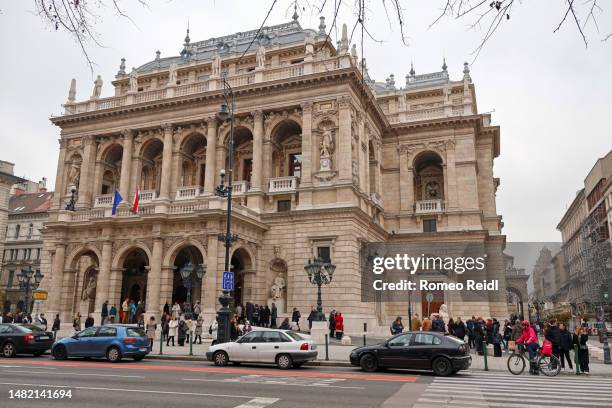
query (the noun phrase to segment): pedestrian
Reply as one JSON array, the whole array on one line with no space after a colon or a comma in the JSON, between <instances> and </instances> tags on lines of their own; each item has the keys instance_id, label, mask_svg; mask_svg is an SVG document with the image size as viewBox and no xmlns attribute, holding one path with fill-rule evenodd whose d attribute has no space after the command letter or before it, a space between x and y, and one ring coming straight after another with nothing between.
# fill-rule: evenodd
<instances>
[{"instance_id":1,"label":"pedestrian","mask_svg":"<svg viewBox=\"0 0 612 408\"><path fill-rule=\"evenodd\" d=\"M343 316L342 316L340 311L337 311L335 315L335 331L336 339L341 340L343 336L344 327L343 322L344 321Z\"/></svg>"},{"instance_id":2,"label":"pedestrian","mask_svg":"<svg viewBox=\"0 0 612 408\"><path fill-rule=\"evenodd\" d=\"M92 327L94 324L94 318L89 314L85 321L84 327L87 328Z\"/></svg>"},{"instance_id":3,"label":"pedestrian","mask_svg":"<svg viewBox=\"0 0 612 408\"><path fill-rule=\"evenodd\" d=\"M575 327L575 333L573 337L573 343L578 349L578 358L579 362L580 370L587 375L589 375L589 354L588 347L587 343L588 339L587 329L582 327Z\"/></svg>"},{"instance_id":4,"label":"pedestrian","mask_svg":"<svg viewBox=\"0 0 612 408\"><path fill-rule=\"evenodd\" d=\"M524 320L522 323L522 333L521 337L517 339L517 344L525 344L527 350L529 354L530 366L530 374L535 375L539 375L539 368L536 359L537 351L539 347L538 339L537 335L535 331L531 326L528 321Z\"/></svg>"},{"instance_id":5,"label":"pedestrian","mask_svg":"<svg viewBox=\"0 0 612 408\"><path fill-rule=\"evenodd\" d=\"M454 325L454 336L463 341L465 341L465 336L467 331L465 323L462 320L460 316L458 316L456 321Z\"/></svg>"},{"instance_id":6,"label":"pedestrian","mask_svg":"<svg viewBox=\"0 0 612 408\"><path fill-rule=\"evenodd\" d=\"M181 318L178 322L177 331L178 335L177 337L179 346L184 346L186 337L187 335L187 326L184 319L183 319L181 315Z\"/></svg>"},{"instance_id":7,"label":"pedestrian","mask_svg":"<svg viewBox=\"0 0 612 408\"><path fill-rule=\"evenodd\" d=\"M39 323L43 329L43 331L47 331L48 325L47 321L44 315L44 313L41 313L39 316ZM0 319L1 321L1 317Z\"/></svg>"},{"instance_id":8,"label":"pedestrian","mask_svg":"<svg viewBox=\"0 0 612 408\"><path fill-rule=\"evenodd\" d=\"M246 305L246 319L252 322L253 320L254 306L251 302L247 302Z\"/></svg>"},{"instance_id":9,"label":"pedestrian","mask_svg":"<svg viewBox=\"0 0 612 408\"><path fill-rule=\"evenodd\" d=\"M502 336L500 332L500 324L495 317L492 320L492 341L494 348L494 357L501 357L502 355Z\"/></svg>"},{"instance_id":10,"label":"pedestrian","mask_svg":"<svg viewBox=\"0 0 612 408\"><path fill-rule=\"evenodd\" d=\"M455 323L453 319L454 318L449 318L449 321L446 328L448 334L453 335L454 335L454 327Z\"/></svg>"},{"instance_id":11,"label":"pedestrian","mask_svg":"<svg viewBox=\"0 0 612 408\"><path fill-rule=\"evenodd\" d=\"M243 322L244 321L243 316L243 308L241 304L238 304L236 307L236 315L239 320L239 322Z\"/></svg>"},{"instance_id":12,"label":"pedestrian","mask_svg":"<svg viewBox=\"0 0 612 408\"><path fill-rule=\"evenodd\" d=\"M311 306L311 310L307 319L308 321L309 328L309 332L313 331L312 330L312 322L316 320L318 315L318 313L315 307L313 306Z\"/></svg>"},{"instance_id":13,"label":"pedestrian","mask_svg":"<svg viewBox=\"0 0 612 408\"><path fill-rule=\"evenodd\" d=\"M113 324L117 322L117 316L118 312L117 308L115 304L113 304L109 312L110 319L110 323Z\"/></svg>"},{"instance_id":14,"label":"pedestrian","mask_svg":"<svg viewBox=\"0 0 612 408\"><path fill-rule=\"evenodd\" d=\"M264 308L264 326L266 327L270 327L271 311L271 310L267 304Z\"/></svg>"},{"instance_id":15,"label":"pedestrian","mask_svg":"<svg viewBox=\"0 0 612 408\"><path fill-rule=\"evenodd\" d=\"M289 319L290 318L286 317L281 324L279 328L279 329L284 330L290 330L291 328L290 324Z\"/></svg>"},{"instance_id":16,"label":"pedestrian","mask_svg":"<svg viewBox=\"0 0 612 408\"><path fill-rule=\"evenodd\" d=\"M201 306L199 301L196 301L196 302L193 308L193 319L197 321L198 318L201 313Z\"/></svg>"},{"instance_id":17,"label":"pedestrian","mask_svg":"<svg viewBox=\"0 0 612 408\"><path fill-rule=\"evenodd\" d=\"M233 317L230 322L230 339L231 341L235 341L240 335L240 331L237 320Z\"/></svg>"},{"instance_id":18,"label":"pedestrian","mask_svg":"<svg viewBox=\"0 0 612 408\"><path fill-rule=\"evenodd\" d=\"M468 347L470 348L474 348L475 346L474 325L476 320L475 316L472 316L466 323L467 332L468 338Z\"/></svg>"},{"instance_id":19,"label":"pedestrian","mask_svg":"<svg viewBox=\"0 0 612 408\"><path fill-rule=\"evenodd\" d=\"M172 341L172 346L175 346L175 338L177 337L178 325L179 325L177 317L174 317L169 321L168 326L168 335L166 343L168 347L171 339Z\"/></svg>"},{"instance_id":20,"label":"pedestrian","mask_svg":"<svg viewBox=\"0 0 612 408\"><path fill-rule=\"evenodd\" d=\"M439 314L433 314L432 317L432 325L431 330L435 332L438 332L445 333L445 324L443 320Z\"/></svg>"},{"instance_id":21,"label":"pedestrian","mask_svg":"<svg viewBox=\"0 0 612 408\"><path fill-rule=\"evenodd\" d=\"M163 307L163 314L168 315L170 314L170 306L167 300L166 301Z\"/></svg>"},{"instance_id":22,"label":"pedestrian","mask_svg":"<svg viewBox=\"0 0 612 408\"><path fill-rule=\"evenodd\" d=\"M136 317L136 305L134 301L130 301L128 313L129 318L128 319L128 323L133 324Z\"/></svg>"},{"instance_id":23,"label":"pedestrian","mask_svg":"<svg viewBox=\"0 0 612 408\"><path fill-rule=\"evenodd\" d=\"M567 329L565 324L561 323L559 326L560 332L560 354L561 366L564 370L565 366L564 360L567 359L568 364L570 370L573 370L572 362L570 356L570 351L572 348L572 334Z\"/></svg>"},{"instance_id":24,"label":"pedestrian","mask_svg":"<svg viewBox=\"0 0 612 408\"><path fill-rule=\"evenodd\" d=\"M243 327L242 332L243 335L248 333L252 331L252 326L249 320L245 320Z\"/></svg>"},{"instance_id":25,"label":"pedestrian","mask_svg":"<svg viewBox=\"0 0 612 408\"><path fill-rule=\"evenodd\" d=\"M485 325L484 321L482 317L478 317L474 322L473 328L474 338L474 345L479 355L484 355L483 349L485 345Z\"/></svg>"},{"instance_id":26,"label":"pedestrian","mask_svg":"<svg viewBox=\"0 0 612 408\"><path fill-rule=\"evenodd\" d=\"M300 326L299 321L300 323L301 314L299 310L295 307L293 308L292 317L292 325L294 322L296 327L297 325L297 331L301 331Z\"/></svg>"},{"instance_id":27,"label":"pedestrian","mask_svg":"<svg viewBox=\"0 0 612 408\"><path fill-rule=\"evenodd\" d=\"M171 319L169 314L164 314L162 317L162 332L161 337L162 335L162 341L167 341L169 337L169 323Z\"/></svg>"},{"instance_id":28,"label":"pedestrian","mask_svg":"<svg viewBox=\"0 0 612 408\"><path fill-rule=\"evenodd\" d=\"M61 321L58 313L55 317L52 327L53 337L55 341L57 338L57 332L60 330L61 326Z\"/></svg>"},{"instance_id":29,"label":"pedestrian","mask_svg":"<svg viewBox=\"0 0 612 408\"><path fill-rule=\"evenodd\" d=\"M149 348L150 352L151 352L153 348L153 344L157 327L156 321L154 316L151 316L146 326L146 334L149 341Z\"/></svg>"},{"instance_id":30,"label":"pedestrian","mask_svg":"<svg viewBox=\"0 0 612 408\"><path fill-rule=\"evenodd\" d=\"M511 324L510 324L509 320L506 319L504 322L503 333L503 337L502 335L504 350L507 352L509 349L509 342L511 338L512 330Z\"/></svg>"},{"instance_id":31,"label":"pedestrian","mask_svg":"<svg viewBox=\"0 0 612 408\"><path fill-rule=\"evenodd\" d=\"M73 321L73 328L76 332L80 332L81 330L81 314L79 313L77 313L74 318Z\"/></svg>"},{"instance_id":32,"label":"pedestrian","mask_svg":"<svg viewBox=\"0 0 612 408\"><path fill-rule=\"evenodd\" d=\"M333 310L330 312L329 319L329 326L330 334L329 339L334 338L335 334L335 310Z\"/></svg>"},{"instance_id":33,"label":"pedestrian","mask_svg":"<svg viewBox=\"0 0 612 408\"><path fill-rule=\"evenodd\" d=\"M271 321L271 328L276 328L277 326L278 311L276 306L275 303L272 303L272 306L270 311Z\"/></svg>"},{"instance_id":34,"label":"pedestrian","mask_svg":"<svg viewBox=\"0 0 612 408\"><path fill-rule=\"evenodd\" d=\"M177 318L178 320L180 313L181 315L181 308L177 301L176 301L172 307L172 311L173 317Z\"/></svg>"},{"instance_id":35,"label":"pedestrian","mask_svg":"<svg viewBox=\"0 0 612 408\"><path fill-rule=\"evenodd\" d=\"M398 315L390 327L391 335L395 335L399 334L403 332L404 328L402 321L402 318Z\"/></svg>"},{"instance_id":36,"label":"pedestrian","mask_svg":"<svg viewBox=\"0 0 612 408\"><path fill-rule=\"evenodd\" d=\"M101 313L101 324L105 324L107 318L109 314L108 305L108 300L107 300L103 303Z\"/></svg>"},{"instance_id":37,"label":"pedestrian","mask_svg":"<svg viewBox=\"0 0 612 408\"><path fill-rule=\"evenodd\" d=\"M211 345L215 345L217 343L218 329L218 324L216 316L215 319L211 325L209 327L209 334L211 337L212 341Z\"/></svg>"},{"instance_id":38,"label":"pedestrian","mask_svg":"<svg viewBox=\"0 0 612 408\"><path fill-rule=\"evenodd\" d=\"M517 339L521 337L522 333L522 324L520 320L521 319L516 319L516 320L512 329L511 338L512 341L516 342Z\"/></svg>"},{"instance_id":39,"label":"pedestrian","mask_svg":"<svg viewBox=\"0 0 612 408\"><path fill-rule=\"evenodd\" d=\"M198 344L202 344L202 340L203 322L203 318L201 314L199 314L196 321L194 335L194 343L198 342Z\"/></svg>"},{"instance_id":40,"label":"pedestrian","mask_svg":"<svg viewBox=\"0 0 612 408\"><path fill-rule=\"evenodd\" d=\"M121 324L122 323L127 323L128 316L129 312L129 306L130 308L129 302L129 298L125 298L121 306L120 317Z\"/></svg>"},{"instance_id":41,"label":"pedestrian","mask_svg":"<svg viewBox=\"0 0 612 408\"><path fill-rule=\"evenodd\" d=\"M185 320L186 328L186 333L187 337L186 340L189 344L190 343L194 340L192 339L193 331L193 320L189 318Z\"/></svg>"},{"instance_id":42,"label":"pedestrian","mask_svg":"<svg viewBox=\"0 0 612 408\"><path fill-rule=\"evenodd\" d=\"M424 317L421 325L422 331L431 331L432 329L432 322L429 318L425 317Z\"/></svg>"},{"instance_id":43,"label":"pedestrian","mask_svg":"<svg viewBox=\"0 0 612 408\"><path fill-rule=\"evenodd\" d=\"M415 313L412 318L411 321L411 330L414 331L420 331L421 327L421 322L419 318L419 315Z\"/></svg>"},{"instance_id":44,"label":"pedestrian","mask_svg":"<svg viewBox=\"0 0 612 408\"><path fill-rule=\"evenodd\" d=\"M555 357L560 358L560 330L557 324L557 319L552 319L549 324L548 328L545 332L545 339L549 340L552 344L552 352Z\"/></svg>"}]
</instances>

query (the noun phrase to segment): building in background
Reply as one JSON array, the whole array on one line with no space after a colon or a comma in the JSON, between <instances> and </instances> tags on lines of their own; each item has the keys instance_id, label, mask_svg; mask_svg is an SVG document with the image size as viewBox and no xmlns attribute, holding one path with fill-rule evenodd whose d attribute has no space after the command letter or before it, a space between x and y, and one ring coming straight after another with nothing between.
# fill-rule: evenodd
<instances>
[{"instance_id":1,"label":"building in background","mask_svg":"<svg viewBox=\"0 0 612 408\"><path fill-rule=\"evenodd\" d=\"M91 311L98 320L103 302L119 305L125 298L146 302L148 314L158 315L165 302L201 300L208 325L217 310L225 250L217 237L225 230L225 199L214 196L221 169L227 169L229 123L217 120L224 76L233 88L236 104L235 159L232 167L234 203L232 232L239 237L231 249L231 264L237 280L232 296L235 303L277 304L280 316L287 316L295 306L305 313L316 301L316 293L303 267L314 255L329 259L337 265L332 283L323 290L324 308L342 310L347 333L361 333L364 323L387 334L389 320L408 311L407 302L374 305L361 301L360 250L362 242L476 242L487 248L487 279L499 280L499 291L487 293L482 302L469 304L447 292L436 294L435 305L447 304L450 315L508 317L503 250L505 242L495 196L499 181L493 174L493 162L500 153L500 127L491 124L491 114L478 112L474 85L466 62L461 79L451 80L445 60L438 72L417 74L412 66L403 86L397 86L392 74L383 83L372 80L349 42L345 26L338 46L330 42L323 17L318 30L303 29L295 17L292 22L263 28L197 42L186 36L180 55L156 58L129 72L124 59L112 84L114 96L100 99L102 80L95 81L91 98L77 103L75 80L71 84L64 115L50 119L62 130L53 207L44 235L42 288L49 290L48 313L60 313L64 322L76 311ZM203 280L195 280L191 290L178 272L191 263L205 272ZM135 215L124 202L113 216L111 208L116 190L129 204L139 190L139 210ZM413 310L420 312L426 307L426 291L413 296ZM77 211L63 210L74 190Z\"/></svg>"},{"instance_id":2,"label":"building in background","mask_svg":"<svg viewBox=\"0 0 612 408\"><path fill-rule=\"evenodd\" d=\"M612 195L612 150L607 155L597 160L585 179L583 188L579 191L557 227L561 231L563 243L562 248L565 261L565 275L558 280L563 281L564 276L569 281L558 289L567 292L566 299L574 316L591 318L599 316L600 319L610 315L610 299L612 288L612 271L611 228L610 230ZM559 293L558 298L564 298L565 294Z\"/></svg>"}]
</instances>

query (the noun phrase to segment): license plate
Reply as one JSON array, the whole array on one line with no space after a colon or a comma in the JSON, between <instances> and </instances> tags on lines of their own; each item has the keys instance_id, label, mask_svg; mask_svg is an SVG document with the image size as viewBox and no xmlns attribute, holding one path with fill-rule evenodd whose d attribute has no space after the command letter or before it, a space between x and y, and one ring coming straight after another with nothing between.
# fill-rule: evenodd
<instances>
[{"instance_id":1,"label":"license plate","mask_svg":"<svg viewBox=\"0 0 612 408\"><path fill-rule=\"evenodd\" d=\"M148 351L148 347L143 347L145 348L140 348L140 351Z\"/></svg>"},{"instance_id":2,"label":"license plate","mask_svg":"<svg viewBox=\"0 0 612 408\"><path fill-rule=\"evenodd\" d=\"M42 340L48 340L51 338L48 336L41 336L37 339Z\"/></svg>"}]
</instances>

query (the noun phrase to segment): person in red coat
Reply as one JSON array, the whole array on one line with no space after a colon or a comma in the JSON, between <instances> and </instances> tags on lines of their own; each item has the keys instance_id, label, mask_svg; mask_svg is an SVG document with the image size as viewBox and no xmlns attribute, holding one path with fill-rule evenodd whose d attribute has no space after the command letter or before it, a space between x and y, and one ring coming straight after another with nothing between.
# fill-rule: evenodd
<instances>
[{"instance_id":1,"label":"person in red coat","mask_svg":"<svg viewBox=\"0 0 612 408\"><path fill-rule=\"evenodd\" d=\"M339 311L336 311L335 318L335 330L336 338L340 340L341 338L342 340L343 332L343 317Z\"/></svg>"}]
</instances>

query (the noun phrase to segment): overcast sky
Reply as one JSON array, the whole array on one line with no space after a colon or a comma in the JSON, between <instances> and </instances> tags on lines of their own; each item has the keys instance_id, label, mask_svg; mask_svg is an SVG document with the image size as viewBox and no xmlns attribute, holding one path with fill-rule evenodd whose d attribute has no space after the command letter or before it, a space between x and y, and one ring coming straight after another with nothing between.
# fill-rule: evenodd
<instances>
[{"instance_id":1,"label":"overcast sky","mask_svg":"<svg viewBox=\"0 0 612 408\"><path fill-rule=\"evenodd\" d=\"M564 0L545 1L524 1L515 8L510 20L505 21L473 65L471 75L475 82L479 112L493 111L493 123L501 126L501 155L495 162L495 176L502 180L497 196L498 212L504 218L504 232L510 241L560 241L556 225L595 161L612 148L612 40L601 42L605 32L612 32L612 10L606 10L599 20L602 34L588 29L589 45L587 50L571 20L554 35L553 30L562 17ZM33 12L33 0L2 2L0 9L0 159L15 162L15 174L36 180L46 176L52 189L55 182L59 130L48 121L49 116L61 114L61 104L66 100L70 79L77 78L77 100L85 100L91 95L94 79L77 45L65 33L51 31ZM128 70L153 59L158 48L164 56L177 55L181 49L188 18L191 26L191 40L196 41L258 28L272 1L175 1L149 0L149 8L140 7L133 1L124 1L123 5L137 25L117 16L112 9L100 9L101 22L97 28L105 48L89 47L90 54L96 65L93 75L102 74L104 84L102 96L112 96L111 80L117 72L121 57L126 57ZM463 61L470 61L484 31L468 29L474 17L459 21L445 19L428 30L428 26L436 17L444 1L402 1L407 6L405 28L410 45L402 45L396 22L391 29L379 2L371 0L368 29L382 44L366 39L364 45L370 75L380 82L394 72L397 86L402 85L412 59L417 73L439 71L445 55L452 79L461 79ZM266 25L289 22L293 11L290 0L280 0ZM318 15L300 9L302 27L317 29ZM349 32L355 20L352 7L341 8L338 20L349 24ZM324 14L330 28L333 3L329 1ZM357 32L352 42L360 42Z\"/></svg>"}]
</instances>

